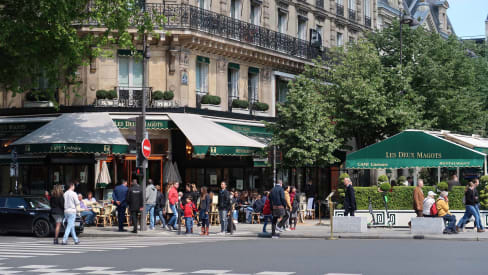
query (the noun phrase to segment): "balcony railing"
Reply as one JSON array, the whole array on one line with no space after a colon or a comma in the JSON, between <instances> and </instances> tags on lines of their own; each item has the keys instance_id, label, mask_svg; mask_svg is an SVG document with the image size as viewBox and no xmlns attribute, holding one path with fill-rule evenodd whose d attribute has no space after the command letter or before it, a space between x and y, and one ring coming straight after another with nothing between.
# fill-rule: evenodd
<instances>
[{"instance_id":1,"label":"balcony railing","mask_svg":"<svg viewBox=\"0 0 488 275\"><path fill-rule=\"evenodd\" d=\"M316 0L316 6L320 8L324 8L324 0Z\"/></svg>"},{"instance_id":2,"label":"balcony railing","mask_svg":"<svg viewBox=\"0 0 488 275\"><path fill-rule=\"evenodd\" d=\"M146 106L149 107L151 106L151 101L152 87L136 87L118 86L114 88L117 93L117 98L109 99L97 99L95 106L100 107L142 107L143 90L146 94Z\"/></svg>"},{"instance_id":3,"label":"balcony railing","mask_svg":"<svg viewBox=\"0 0 488 275\"><path fill-rule=\"evenodd\" d=\"M336 14L340 16L344 16L344 6L340 4L336 3Z\"/></svg>"},{"instance_id":4,"label":"balcony railing","mask_svg":"<svg viewBox=\"0 0 488 275\"><path fill-rule=\"evenodd\" d=\"M348 9L349 17L350 20L355 21L356 19L356 11L351 9Z\"/></svg>"},{"instance_id":5,"label":"balcony railing","mask_svg":"<svg viewBox=\"0 0 488 275\"><path fill-rule=\"evenodd\" d=\"M371 27L371 18L367 16L365 16L365 24L366 26Z\"/></svg>"}]
</instances>

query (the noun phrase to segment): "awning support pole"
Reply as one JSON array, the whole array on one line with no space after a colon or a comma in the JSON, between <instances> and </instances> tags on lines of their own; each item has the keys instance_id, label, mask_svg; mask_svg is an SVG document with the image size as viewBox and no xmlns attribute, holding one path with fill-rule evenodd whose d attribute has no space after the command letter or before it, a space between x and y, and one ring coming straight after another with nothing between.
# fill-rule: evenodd
<instances>
[{"instance_id":1,"label":"awning support pole","mask_svg":"<svg viewBox=\"0 0 488 275\"><path fill-rule=\"evenodd\" d=\"M488 174L487 171L487 156L485 156L484 167L484 175L487 175Z\"/></svg>"},{"instance_id":2,"label":"awning support pole","mask_svg":"<svg viewBox=\"0 0 488 275\"><path fill-rule=\"evenodd\" d=\"M440 183L441 177L441 169L439 166L437 169L437 183Z\"/></svg>"},{"instance_id":3,"label":"awning support pole","mask_svg":"<svg viewBox=\"0 0 488 275\"><path fill-rule=\"evenodd\" d=\"M273 149L273 186L275 185L277 181L276 178L276 147L274 144Z\"/></svg>"},{"instance_id":4,"label":"awning support pole","mask_svg":"<svg viewBox=\"0 0 488 275\"><path fill-rule=\"evenodd\" d=\"M456 169L456 173L458 180L459 178L460 173L460 169L458 166ZM485 163L486 165L486 160Z\"/></svg>"}]
</instances>

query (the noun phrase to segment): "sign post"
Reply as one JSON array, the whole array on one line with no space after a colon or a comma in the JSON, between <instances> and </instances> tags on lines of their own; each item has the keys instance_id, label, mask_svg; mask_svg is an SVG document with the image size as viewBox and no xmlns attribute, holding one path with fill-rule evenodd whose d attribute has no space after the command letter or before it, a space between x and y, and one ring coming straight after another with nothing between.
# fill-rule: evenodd
<instances>
[{"instance_id":1,"label":"sign post","mask_svg":"<svg viewBox=\"0 0 488 275\"><path fill-rule=\"evenodd\" d=\"M15 177L15 193L18 193L18 162L17 153L15 148L13 148L11 152L11 157L12 161L10 169L10 175L14 177Z\"/></svg>"}]
</instances>

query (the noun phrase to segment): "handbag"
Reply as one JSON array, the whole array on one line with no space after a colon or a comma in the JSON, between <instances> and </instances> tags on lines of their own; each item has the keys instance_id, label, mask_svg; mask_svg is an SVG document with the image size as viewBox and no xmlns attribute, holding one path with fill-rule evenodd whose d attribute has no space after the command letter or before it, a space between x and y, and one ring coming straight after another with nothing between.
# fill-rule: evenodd
<instances>
[{"instance_id":1,"label":"handbag","mask_svg":"<svg viewBox=\"0 0 488 275\"><path fill-rule=\"evenodd\" d=\"M170 206L169 201L170 200L167 200L165 205L165 209L167 214L173 214L173 212Z\"/></svg>"}]
</instances>

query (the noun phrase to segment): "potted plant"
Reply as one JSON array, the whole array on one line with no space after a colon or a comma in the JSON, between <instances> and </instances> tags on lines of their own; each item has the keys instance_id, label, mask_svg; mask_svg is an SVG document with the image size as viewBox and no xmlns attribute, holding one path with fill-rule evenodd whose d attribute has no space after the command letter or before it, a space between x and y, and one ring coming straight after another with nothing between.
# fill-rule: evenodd
<instances>
[{"instance_id":1,"label":"potted plant","mask_svg":"<svg viewBox=\"0 0 488 275\"><path fill-rule=\"evenodd\" d=\"M261 102L255 102L253 105L253 110L254 110L256 114L261 115L266 115L269 108L269 105L265 103Z\"/></svg>"},{"instance_id":2,"label":"potted plant","mask_svg":"<svg viewBox=\"0 0 488 275\"><path fill-rule=\"evenodd\" d=\"M249 102L245 100L235 99L232 102L232 112L234 113L249 114L249 108L248 110L249 104Z\"/></svg>"},{"instance_id":3,"label":"potted plant","mask_svg":"<svg viewBox=\"0 0 488 275\"><path fill-rule=\"evenodd\" d=\"M171 106L175 105L174 103L174 92L171 90L167 90L163 92L164 107L173 107Z\"/></svg>"},{"instance_id":4,"label":"potted plant","mask_svg":"<svg viewBox=\"0 0 488 275\"><path fill-rule=\"evenodd\" d=\"M153 91L152 94L153 107L164 107L164 99L163 101L164 96L163 92L159 90L155 90L157 91Z\"/></svg>"},{"instance_id":5,"label":"potted plant","mask_svg":"<svg viewBox=\"0 0 488 275\"><path fill-rule=\"evenodd\" d=\"M389 182L388 176L384 175L379 175L377 183L379 193L380 192L386 192L390 190L391 188L391 186ZM389 189L385 191L384 189L388 188L386 187L389 186ZM387 185L384 184L386 183Z\"/></svg>"},{"instance_id":6,"label":"potted plant","mask_svg":"<svg viewBox=\"0 0 488 275\"><path fill-rule=\"evenodd\" d=\"M25 98L24 107L28 108L37 107L53 107L54 105L47 94L44 92L28 92Z\"/></svg>"},{"instance_id":7,"label":"potted plant","mask_svg":"<svg viewBox=\"0 0 488 275\"><path fill-rule=\"evenodd\" d=\"M97 102L97 106L112 106L113 104L113 99L114 95L116 98L116 93L115 91L97 90L96 93ZM115 92L115 96L114 94Z\"/></svg>"},{"instance_id":8,"label":"potted plant","mask_svg":"<svg viewBox=\"0 0 488 275\"><path fill-rule=\"evenodd\" d=\"M221 104L221 99L219 96L209 95L207 94L203 96L201 100L201 107L202 109L206 109L220 111L221 109L220 102Z\"/></svg>"}]
</instances>

